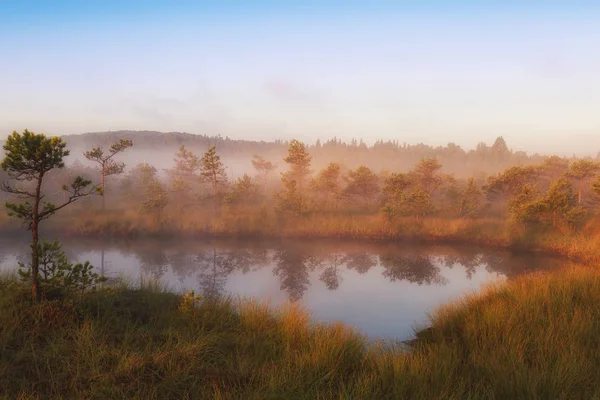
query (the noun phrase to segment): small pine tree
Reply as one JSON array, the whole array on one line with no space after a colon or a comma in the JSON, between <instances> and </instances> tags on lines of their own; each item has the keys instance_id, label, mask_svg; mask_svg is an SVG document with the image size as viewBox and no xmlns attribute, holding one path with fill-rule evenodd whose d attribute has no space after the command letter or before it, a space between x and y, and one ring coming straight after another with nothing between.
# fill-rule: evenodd
<instances>
[{"instance_id":1,"label":"small pine tree","mask_svg":"<svg viewBox=\"0 0 600 400\"><path fill-rule=\"evenodd\" d=\"M327 167L320 171L318 175L311 181L311 187L315 192L323 197L326 203L333 203L336 209L337 209L342 192L341 185L341 168L339 164L335 163L330 163Z\"/></svg>"},{"instance_id":2,"label":"small pine tree","mask_svg":"<svg viewBox=\"0 0 600 400\"><path fill-rule=\"evenodd\" d=\"M414 167L413 172L414 178L424 191L426 191L430 196L443 184L444 180L443 176L439 172L442 166L435 158L429 158L427 159L421 159L419 163Z\"/></svg>"},{"instance_id":3,"label":"small pine tree","mask_svg":"<svg viewBox=\"0 0 600 400\"><path fill-rule=\"evenodd\" d=\"M310 167L312 158L309 154L305 145L305 144L295 139L294 139L289 143L288 156L283 160L290 165L290 170L284 174L285 179L296 181L299 188L302 189L306 179L311 173Z\"/></svg>"},{"instance_id":4,"label":"small pine tree","mask_svg":"<svg viewBox=\"0 0 600 400\"><path fill-rule=\"evenodd\" d=\"M460 215L464 217L473 218L478 217L481 210L481 201L482 193L472 177L468 179L467 187L463 191L461 195L461 200Z\"/></svg>"},{"instance_id":5,"label":"small pine tree","mask_svg":"<svg viewBox=\"0 0 600 400\"><path fill-rule=\"evenodd\" d=\"M378 194L380 190L378 182L380 181L377 176L367 167L361 165L355 171L349 170L346 179L347 185L344 191L345 197L352 199L361 199L367 207L370 200Z\"/></svg>"},{"instance_id":6,"label":"small pine tree","mask_svg":"<svg viewBox=\"0 0 600 400\"><path fill-rule=\"evenodd\" d=\"M18 181L33 182L33 188L29 189L5 182L2 185L2 190L16 195L25 201L18 203L5 203L9 216L14 216L22 220L32 233L31 275L32 289L32 294L35 301L41 300L41 296L39 280L39 225L41 221L49 218L61 209L83 197L96 193L98 189L94 187L89 189L91 182L78 176L73 181L70 186L64 185L63 189L69 196L67 200L58 206L43 200L42 185L45 177L51 170L64 168L63 158L70 154L61 138L55 137L49 138L42 134L37 134L26 130L21 134L14 132L7 139L3 146L5 156L1 164L3 170L7 172L10 178Z\"/></svg>"},{"instance_id":7,"label":"small pine tree","mask_svg":"<svg viewBox=\"0 0 600 400\"><path fill-rule=\"evenodd\" d=\"M282 176L283 189L274 196L277 201L276 210L282 214L289 214L295 217L305 215L309 209L307 199L302 194L295 180L289 180Z\"/></svg>"},{"instance_id":8,"label":"small pine tree","mask_svg":"<svg viewBox=\"0 0 600 400\"><path fill-rule=\"evenodd\" d=\"M227 177L224 166L216 152L216 146L212 145L209 149L203 156L200 161L200 181L211 185L212 191L212 196L214 204L214 211L217 212L217 208L219 192L220 187L227 183Z\"/></svg>"},{"instance_id":9,"label":"small pine tree","mask_svg":"<svg viewBox=\"0 0 600 400\"><path fill-rule=\"evenodd\" d=\"M277 165L269 161L265 160L262 156L258 155L254 155L251 161L254 168L262 175L263 179L263 184L265 192L266 192L268 184L268 176L273 170L277 168Z\"/></svg>"},{"instance_id":10,"label":"small pine tree","mask_svg":"<svg viewBox=\"0 0 600 400\"><path fill-rule=\"evenodd\" d=\"M177 204L177 208L181 211L186 203L190 203L190 193L193 189L194 183L198 181L198 176L197 174L200 167L200 159L182 145L176 154L174 161L176 166L172 169L166 170L171 178L170 190L175 196Z\"/></svg>"},{"instance_id":11,"label":"small pine tree","mask_svg":"<svg viewBox=\"0 0 600 400\"><path fill-rule=\"evenodd\" d=\"M84 155L87 159L100 165L101 173L100 193L102 194L102 210L105 206L106 178L108 176L120 174L124 172L125 164L113 161L113 157L129 148L133 146L133 141L121 139L113 144L109 149L108 154L105 154L103 148L98 146L89 151L85 152Z\"/></svg>"},{"instance_id":12,"label":"small pine tree","mask_svg":"<svg viewBox=\"0 0 600 400\"><path fill-rule=\"evenodd\" d=\"M230 192L225 197L225 202L229 204L235 204L244 206L248 206L252 204L256 204L259 200L259 187L252 179L249 175L245 174L242 177L237 179L232 186Z\"/></svg>"},{"instance_id":13,"label":"small pine tree","mask_svg":"<svg viewBox=\"0 0 600 400\"><path fill-rule=\"evenodd\" d=\"M566 175L571 178L575 180L578 184L578 204L581 204L583 199L584 186L600 169L600 163L585 159L574 162L571 165L569 171L567 171Z\"/></svg>"}]
</instances>

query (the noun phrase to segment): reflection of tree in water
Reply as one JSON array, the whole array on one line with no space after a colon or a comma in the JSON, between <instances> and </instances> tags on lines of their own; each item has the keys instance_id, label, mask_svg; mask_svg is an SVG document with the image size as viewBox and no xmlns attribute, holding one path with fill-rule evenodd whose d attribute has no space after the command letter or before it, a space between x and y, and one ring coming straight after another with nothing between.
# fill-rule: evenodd
<instances>
[{"instance_id":1,"label":"reflection of tree in water","mask_svg":"<svg viewBox=\"0 0 600 400\"><path fill-rule=\"evenodd\" d=\"M457 264L465 268L465 272L467 279L471 280L475 271L478 266L482 265L482 254L470 253L468 254L450 255L446 255L438 257L438 261L442 263L445 267L450 268Z\"/></svg>"},{"instance_id":2,"label":"reflection of tree in water","mask_svg":"<svg viewBox=\"0 0 600 400\"><path fill-rule=\"evenodd\" d=\"M230 253L224 252L214 248L212 250L196 257L196 265L200 268L197 277L202 294L207 298L213 299L218 297L223 294L227 278L233 271L235 267Z\"/></svg>"},{"instance_id":3,"label":"reflection of tree in water","mask_svg":"<svg viewBox=\"0 0 600 400\"><path fill-rule=\"evenodd\" d=\"M167 257L172 270L175 276L177 276L180 282L184 282L184 279L192 275L197 268L196 261L196 256L186 251L175 251L177 252L169 253Z\"/></svg>"},{"instance_id":4,"label":"reflection of tree in water","mask_svg":"<svg viewBox=\"0 0 600 400\"><path fill-rule=\"evenodd\" d=\"M351 253L347 253L345 259L346 264L347 268L356 270L360 274L364 274L370 270L373 267L377 265L377 259L375 255L365 252L355 252Z\"/></svg>"},{"instance_id":5,"label":"reflection of tree in water","mask_svg":"<svg viewBox=\"0 0 600 400\"><path fill-rule=\"evenodd\" d=\"M509 278L538 270L546 270L558 267L563 263L561 260L548 257L543 257L538 254L532 253L519 253L506 251L488 252L483 254L482 261L485 265L486 271L493 273L500 273L505 275Z\"/></svg>"},{"instance_id":6,"label":"reflection of tree in water","mask_svg":"<svg viewBox=\"0 0 600 400\"><path fill-rule=\"evenodd\" d=\"M446 285L447 279L440 275L440 270L436 267L428 256L422 255L411 255L389 254L380 255L380 262L384 270L383 275L388 278L393 282L397 280L406 280L412 283L416 283L420 285L427 284Z\"/></svg>"},{"instance_id":7,"label":"reflection of tree in water","mask_svg":"<svg viewBox=\"0 0 600 400\"><path fill-rule=\"evenodd\" d=\"M136 254L136 256L140 262L142 272L151 276L155 280L160 280L167 270L169 265L169 261L167 256L165 252L161 249L156 249L154 250L147 250Z\"/></svg>"},{"instance_id":8,"label":"reflection of tree in water","mask_svg":"<svg viewBox=\"0 0 600 400\"><path fill-rule=\"evenodd\" d=\"M280 289L288 292L291 301L296 301L302 298L310 283L309 278L309 270L314 269L317 264L316 259L308 255L295 247L285 247L277 250L274 256L275 267L273 273L280 278Z\"/></svg>"},{"instance_id":9,"label":"reflection of tree in water","mask_svg":"<svg viewBox=\"0 0 600 400\"><path fill-rule=\"evenodd\" d=\"M321 265L326 266L322 272L319 277L319 278L326 286L330 290L335 290L339 287L341 279L340 272L340 268L345 262L345 256L339 253L334 253L328 257L324 260L317 263L313 263L313 265Z\"/></svg>"},{"instance_id":10,"label":"reflection of tree in water","mask_svg":"<svg viewBox=\"0 0 600 400\"><path fill-rule=\"evenodd\" d=\"M240 271L245 274L252 271L251 267L256 266L260 268L266 265L268 261L268 253L266 249L253 249L243 248L230 251L228 255L232 264L235 269Z\"/></svg>"}]
</instances>

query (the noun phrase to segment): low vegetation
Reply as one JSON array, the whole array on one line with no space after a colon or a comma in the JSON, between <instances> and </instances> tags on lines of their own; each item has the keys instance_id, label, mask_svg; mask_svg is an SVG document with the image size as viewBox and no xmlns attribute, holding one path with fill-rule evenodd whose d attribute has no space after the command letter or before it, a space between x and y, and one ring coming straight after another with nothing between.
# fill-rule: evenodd
<instances>
[{"instance_id":1,"label":"low vegetation","mask_svg":"<svg viewBox=\"0 0 600 400\"><path fill-rule=\"evenodd\" d=\"M402 344L371 343L354 331L341 325L312 325L308 313L292 305L277 311L253 302L228 300L208 301L193 295L179 296L162 290L156 286L139 288L115 287L33 304L29 290L11 278L3 278L0 285L0 397L8 399L67 398L118 398L321 399L471 399L544 398L587 399L600 397L600 306L600 275L596 270L579 267L552 274L528 275L487 289L441 309L433 315L431 327L418 333L410 351Z\"/></svg>"},{"instance_id":2,"label":"low vegetation","mask_svg":"<svg viewBox=\"0 0 600 400\"><path fill-rule=\"evenodd\" d=\"M278 166L258 155L252 162L260 177L245 175L231 181L214 145L200 158L182 146L166 179L151 164L139 164L107 192L108 178L125 172L125 165L112 158L134 145L131 141L117 141L106 153L98 146L84 155L101 166L101 171L87 170L80 165L65 171L63 158L70 155L63 140L27 132L12 134L4 145L3 169L12 180L1 187L23 201L5 205L32 233L31 264L20 264L21 283L14 277L0 278L0 395L7 399L72 398L362 399L413 399L600 398L600 274L593 268L574 267L551 274L526 275L468 297L435 313L430 327L417 333L411 344L373 342L343 325L313 325L308 314L294 305L278 311L253 302L176 295L155 287L100 287L104 280L88 263L69 264L58 243L40 240L39 224L67 206L61 219L47 226L67 233L134 236L170 234L382 238L474 243L544 250L592 262L600 261L598 219L600 187L599 164L590 159L570 160L550 156L540 164L513 166L496 175L461 179L445 172L436 158L423 158L408 172L376 172L364 165L351 169L333 162L314 176L307 146L293 139L284 161L288 166L277 185L269 177ZM497 162L512 155L500 137L489 152ZM100 173L101 184L92 186L93 174ZM102 195L101 208L96 207L97 195ZM51 203L51 192L59 200Z\"/></svg>"}]
</instances>

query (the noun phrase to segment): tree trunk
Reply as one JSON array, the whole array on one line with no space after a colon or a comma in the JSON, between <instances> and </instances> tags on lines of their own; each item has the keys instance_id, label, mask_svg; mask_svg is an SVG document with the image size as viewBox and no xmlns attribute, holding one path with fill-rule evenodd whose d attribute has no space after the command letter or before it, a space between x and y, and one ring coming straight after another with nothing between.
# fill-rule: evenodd
<instances>
[{"instance_id":1,"label":"tree trunk","mask_svg":"<svg viewBox=\"0 0 600 400\"><path fill-rule=\"evenodd\" d=\"M265 172L264 175L264 183L263 181L265 195L266 195L268 191L267 192L268 178L268 172Z\"/></svg>"},{"instance_id":2,"label":"tree trunk","mask_svg":"<svg viewBox=\"0 0 600 400\"><path fill-rule=\"evenodd\" d=\"M32 236L32 242L31 246L32 250L31 273L32 285L32 295L35 302L39 302L41 299L41 290L39 282L39 256L38 252L39 232L38 233L40 194L43 175L40 175L37 183L33 211L33 219L31 224Z\"/></svg>"},{"instance_id":3,"label":"tree trunk","mask_svg":"<svg viewBox=\"0 0 600 400\"><path fill-rule=\"evenodd\" d=\"M104 276L105 276L105 258L104 243L102 243L101 258L101 275Z\"/></svg>"},{"instance_id":4,"label":"tree trunk","mask_svg":"<svg viewBox=\"0 0 600 400\"><path fill-rule=\"evenodd\" d=\"M105 208L105 165L103 162L102 166L101 177L102 197L102 209L104 212Z\"/></svg>"},{"instance_id":5,"label":"tree trunk","mask_svg":"<svg viewBox=\"0 0 600 400\"><path fill-rule=\"evenodd\" d=\"M217 182L216 175L217 174L213 175L213 194L214 212L216 215L217 211Z\"/></svg>"}]
</instances>

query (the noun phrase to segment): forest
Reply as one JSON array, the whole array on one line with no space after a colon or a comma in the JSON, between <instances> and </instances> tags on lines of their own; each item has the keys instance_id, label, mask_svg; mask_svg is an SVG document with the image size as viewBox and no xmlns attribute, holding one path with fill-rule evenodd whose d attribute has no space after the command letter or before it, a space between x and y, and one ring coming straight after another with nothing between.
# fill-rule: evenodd
<instances>
[{"instance_id":1,"label":"forest","mask_svg":"<svg viewBox=\"0 0 600 400\"><path fill-rule=\"evenodd\" d=\"M133 136L92 136L90 140L110 144L90 145L83 153L71 153L67 166L49 171L42 184L47 201L60 203L69 197L62 187L78 175L100 188L96 194L84 198L61 212L61 217L45 222L45 228L67 234L124 237L167 235L252 236L402 238L432 241L449 241L532 248L587 258L596 257L593 244L597 236L595 227L600 203L600 162L590 158L563 158L556 156L531 156L510 150L501 136L490 146L481 145L469 152L452 145L442 148L378 143L369 148L363 142L346 144L333 140L312 147L295 139L287 143L271 143L270 146L286 146L281 159L258 154L231 156L269 147L224 139L199 137L208 147L203 152L194 152L183 143L169 156L163 152L157 165L171 159L169 168L158 169L151 160L129 165L121 160L139 158L149 144L157 142L156 136L140 132ZM375 165L406 165L408 159L415 163L399 169L377 168L370 164L356 164L359 159L373 160ZM231 171L221 154L236 158L238 174ZM4 229L18 228L18 221L3 216ZM449 172L462 165L461 173ZM353 160L352 168L341 160ZM81 146L82 135L74 145Z\"/></svg>"}]
</instances>

